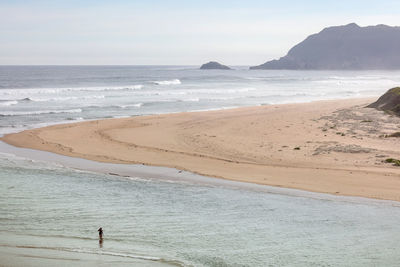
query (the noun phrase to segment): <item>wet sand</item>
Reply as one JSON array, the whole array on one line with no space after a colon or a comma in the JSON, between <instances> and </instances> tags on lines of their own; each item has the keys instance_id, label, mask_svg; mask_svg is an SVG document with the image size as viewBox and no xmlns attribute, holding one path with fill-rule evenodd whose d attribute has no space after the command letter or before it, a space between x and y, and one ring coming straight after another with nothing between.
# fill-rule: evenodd
<instances>
[{"instance_id":1,"label":"wet sand","mask_svg":"<svg viewBox=\"0 0 400 267\"><path fill-rule=\"evenodd\" d=\"M104 120L52 126L4 136L2 140L11 145L41 150L103 162L146 165L170 167L212 177L333 194L393 200L400 201L400 168L384 162L385 158L400 158L400 138L387 138L386 135L399 131L400 119L372 109L364 107L376 99L352 99L348 100L323 101L301 104L291 104L250 107L227 110L170 114Z\"/></svg>"}]
</instances>

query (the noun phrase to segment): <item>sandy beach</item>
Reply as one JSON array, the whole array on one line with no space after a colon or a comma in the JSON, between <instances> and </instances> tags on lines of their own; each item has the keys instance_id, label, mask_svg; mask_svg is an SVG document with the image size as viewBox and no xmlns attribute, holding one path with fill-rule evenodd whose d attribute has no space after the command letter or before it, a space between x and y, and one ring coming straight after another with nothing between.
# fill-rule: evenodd
<instances>
[{"instance_id":1,"label":"sandy beach","mask_svg":"<svg viewBox=\"0 0 400 267\"><path fill-rule=\"evenodd\" d=\"M364 107L377 99L349 99L296 104L270 105L213 111L180 113L163 115L142 116L118 119L111 119L51 126L3 136L2 140L11 145L47 151L69 156L104 162L172 167L212 177L333 194L374 198L400 201L400 168L384 162L388 158L400 158L400 138L384 137L400 130L400 119L376 110Z\"/></svg>"}]
</instances>

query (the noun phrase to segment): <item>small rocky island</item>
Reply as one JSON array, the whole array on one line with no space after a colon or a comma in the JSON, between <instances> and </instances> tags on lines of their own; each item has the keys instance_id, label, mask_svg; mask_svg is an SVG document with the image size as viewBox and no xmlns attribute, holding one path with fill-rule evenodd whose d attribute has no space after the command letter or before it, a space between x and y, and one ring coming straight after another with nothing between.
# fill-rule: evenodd
<instances>
[{"instance_id":1,"label":"small rocky island","mask_svg":"<svg viewBox=\"0 0 400 267\"><path fill-rule=\"evenodd\" d=\"M374 108L384 111L391 114L396 114L394 115L400 116L400 87L396 87L389 90L383 95L375 102L367 106L367 107Z\"/></svg>"},{"instance_id":2,"label":"small rocky island","mask_svg":"<svg viewBox=\"0 0 400 267\"><path fill-rule=\"evenodd\" d=\"M231 68L225 65L223 65L219 63L214 61L211 61L207 63L202 65L202 66L199 68L203 70L212 69L227 70L231 70Z\"/></svg>"}]
</instances>

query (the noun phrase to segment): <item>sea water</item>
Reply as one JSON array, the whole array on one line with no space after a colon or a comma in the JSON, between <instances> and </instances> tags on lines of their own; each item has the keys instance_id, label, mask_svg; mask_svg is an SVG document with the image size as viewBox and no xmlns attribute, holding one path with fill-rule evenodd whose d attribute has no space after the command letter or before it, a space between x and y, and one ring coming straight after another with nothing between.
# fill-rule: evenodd
<instances>
[{"instance_id":1,"label":"sea water","mask_svg":"<svg viewBox=\"0 0 400 267\"><path fill-rule=\"evenodd\" d=\"M364 71L274 71L250 70L246 67L239 67L235 70L202 70L188 66L42 66L0 66L0 134L28 128L63 122L107 118L190 111L231 108L235 107L286 103L307 102L315 100L377 96L400 83L400 72Z\"/></svg>"},{"instance_id":2,"label":"sea water","mask_svg":"<svg viewBox=\"0 0 400 267\"><path fill-rule=\"evenodd\" d=\"M5 257L10 249L31 264L40 258L40 265L55 258L69 266L71 262L59 256L74 260L73 265L107 264L116 266L130 263L146 266L160 265L195 266L396 266L400 260L400 224L400 206L396 202L307 194L291 194L289 189L277 192L261 189L269 187L255 186L250 188L237 183L225 184L213 184L181 180L161 179L151 179L145 174L122 177L80 170L47 160L38 160L0 150L0 256ZM115 117L228 108L233 107L379 95L400 83L400 72L278 71L250 71L243 67L230 71L201 71L189 66L176 67L84 66L1 66L0 71L0 129L2 134L57 123ZM104 227L105 241L100 244L97 238L97 227ZM86 255L95 255L99 262L85 261ZM7 263L7 258L0 258L0 265Z\"/></svg>"}]
</instances>

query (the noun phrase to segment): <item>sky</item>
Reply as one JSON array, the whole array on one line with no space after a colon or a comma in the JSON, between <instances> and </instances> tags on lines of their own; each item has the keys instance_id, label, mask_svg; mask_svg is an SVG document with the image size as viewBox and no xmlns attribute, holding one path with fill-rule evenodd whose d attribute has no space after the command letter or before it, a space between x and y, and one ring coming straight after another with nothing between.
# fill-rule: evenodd
<instances>
[{"instance_id":1,"label":"sky","mask_svg":"<svg viewBox=\"0 0 400 267\"><path fill-rule=\"evenodd\" d=\"M166 0L80 0L58 1L0 0L0 65L194 65L198 65L213 60L229 65L257 65L285 55L291 47L305 39L308 35L319 32L325 27L348 24L354 22L361 26L384 24L400 27L400 0L338 0L334 1L314 0L293 1L285 0L240 0L204 0L200 1Z\"/></svg>"}]
</instances>

